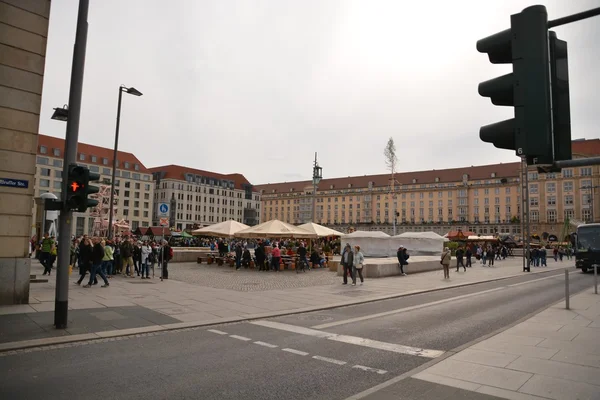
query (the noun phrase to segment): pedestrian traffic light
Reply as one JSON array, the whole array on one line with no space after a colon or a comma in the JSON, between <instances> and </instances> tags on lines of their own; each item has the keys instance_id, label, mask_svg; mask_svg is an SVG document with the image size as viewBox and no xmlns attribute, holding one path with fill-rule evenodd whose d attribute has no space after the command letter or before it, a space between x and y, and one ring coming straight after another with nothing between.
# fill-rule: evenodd
<instances>
[{"instance_id":1,"label":"pedestrian traffic light","mask_svg":"<svg viewBox=\"0 0 600 400\"><path fill-rule=\"evenodd\" d=\"M514 150L518 156L553 157L551 98L550 91L549 53L548 49L547 12L545 6L533 6L525 9L520 13L511 16L511 28L478 41L477 48L479 52L488 54L491 64L512 64L512 73L495 78L479 84L478 91L481 96L490 98L493 105L514 107L514 118L488 125L480 128L480 137L482 141L492 143L498 148Z\"/></svg>"},{"instance_id":2,"label":"pedestrian traffic light","mask_svg":"<svg viewBox=\"0 0 600 400\"><path fill-rule=\"evenodd\" d=\"M67 195L65 201L65 211L72 211L85 212L89 207L93 207L97 205L99 201L87 198L90 195L99 192L99 188L95 186L89 185L89 181L97 181L101 178L99 174L91 172L88 168L74 164L70 164L68 168Z\"/></svg>"}]
</instances>

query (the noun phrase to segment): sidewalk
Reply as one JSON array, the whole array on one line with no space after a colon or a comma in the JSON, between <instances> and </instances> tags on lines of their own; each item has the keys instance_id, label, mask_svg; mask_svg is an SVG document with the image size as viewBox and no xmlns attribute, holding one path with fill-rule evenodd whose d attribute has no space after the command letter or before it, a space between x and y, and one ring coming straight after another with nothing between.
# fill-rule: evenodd
<instances>
[{"instance_id":1,"label":"sidewalk","mask_svg":"<svg viewBox=\"0 0 600 400\"><path fill-rule=\"evenodd\" d=\"M417 379L507 399L522 400L545 399L567 400L580 399L600 399L600 295L595 295L592 288L570 298L570 310L566 310L564 301L501 333L459 352L412 377Z\"/></svg>"},{"instance_id":2,"label":"sidewalk","mask_svg":"<svg viewBox=\"0 0 600 400\"><path fill-rule=\"evenodd\" d=\"M56 330L53 326L53 316L55 292L55 274L51 276L49 282L31 284L29 305L0 306L0 350L30 346L36 343L52 343L79 339L55 338L59 336L95 334L99 337L124 335L152 331L231 322L318 310L366 302L523 275L521 259L510 259L496 263L493 268L476 265L464 272L457 273L452 270L450 281L445 281L441 270L399 277L391 277L367 280L364 286L342 286L340 277L324 268L298 274L291 270L277 273L241 269L237 271L229 267L191 263L172 264L169 268L170 279L162 282L158 278L147 280L113 277L108 288L93 287L88 289L73 284L78 277L75 273L70 277L69 298L69 321L67 330ZM548 268L532 268L532 274L573 266L573 262L566 261L562 263L550 262ZM41 275L43 267L34 261L31 273ZM29 344L22 341L38 340ZM157 277L161 270L156 270Z\"/></svg>"}]
</instances>

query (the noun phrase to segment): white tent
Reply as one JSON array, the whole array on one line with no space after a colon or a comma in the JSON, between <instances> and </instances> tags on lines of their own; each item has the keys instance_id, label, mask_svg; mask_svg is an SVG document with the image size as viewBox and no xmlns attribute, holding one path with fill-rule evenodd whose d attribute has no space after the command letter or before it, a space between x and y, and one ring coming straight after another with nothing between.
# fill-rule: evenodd
<instances>
[{"instance_id":1,"label":"white tent","mask_svg":"<svg viewBox=\"0 0 600 400\"><path fill-rule=\"evenodd\" d=\"M326 227L315 223L310 222L305 224L300 225L297 227L313 233L320 237L343 236L344 234L340 232Z\"/></svg>"},{"instance_id":2,"label":"white tent","mask_svg":"<svg viewBox=\"0 0 600 400\"><path fill-rule=\"evenodd\" d=\"M443 251L444 243L448 241L448 239L433 232L407 232L390 238L391 249L395 254L398 248L402 245L408 250L409 254L416 255L438 255Z\"/></svg>"},{"instance_id":3,"label":"white tent","mask_svg":"<svg viewBox=\"0 0 600 400\"><path fill-rule=\"evenodd\" d=\"M276 219L275 219L237 232L234 236L244 238L274 238L272 239L281 238L317 238L316 234L295 226Z\"/></svg>"},{"instance_id":4,"label":"white tent","mask_svg":"<svg viewBox=\"0 0 600 400\"><path fill-rule=\"evenodd\" d=\"M360 246L362 254L367 257L386 257L390 256L390 244L389 242L390 236L383 232L377 231L356 231L354 232L343 236L341 240L342 248L348 243L353 247L357 245Z\"/></svg>"},{"instance_id":5,"label":"white tent","mask_svg":"<svg viewBox=\"0 0 600 400\"><path fill-rule=\"evenodd\" d=\"M205 236L228 237L233 237L235 233L245 229L249 228L249 226L238 222L234 220L229 220L223 222L211 225L192 231L192 235Z\"/></svg>"}]
</instances>

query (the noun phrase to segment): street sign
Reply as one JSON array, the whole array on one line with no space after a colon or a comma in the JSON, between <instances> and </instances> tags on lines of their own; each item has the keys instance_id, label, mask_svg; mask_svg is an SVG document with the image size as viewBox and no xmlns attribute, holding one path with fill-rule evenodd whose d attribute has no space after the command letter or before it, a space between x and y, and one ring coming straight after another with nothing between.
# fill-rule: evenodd
<instances>
[{"instance_id":1,"label":"street sign","mask_svg":"<svg viewBox=\"0 0 600 400\"><path fill-rule=\"evenodd\" d=\"M28 185L30 183L26 180L22 180L9 178L0 178L0 186L3 186L17 188L28 188Z\"/></svg>"},{"instance_id":2,"label":"street sign","mask_svg":"<svg viewBox=\"0 0 600 400\"><path fill-rule=\"evenodd\" d=\"M160 218L160 223L159 221L160 226L164 227L168 227L169 225L169 219L167 218Z\"/></svg>"},{"instance_id":3,"label":"street sign","mask_svg":"<svg viewBox=\"0 0 600 400\"><path fill-rule=\"evenodd\" d=\"M158 207L158 213L159 217L168 217L169 215L169 204L167 203L160 203Z\"/></svg>"}]
</instances>

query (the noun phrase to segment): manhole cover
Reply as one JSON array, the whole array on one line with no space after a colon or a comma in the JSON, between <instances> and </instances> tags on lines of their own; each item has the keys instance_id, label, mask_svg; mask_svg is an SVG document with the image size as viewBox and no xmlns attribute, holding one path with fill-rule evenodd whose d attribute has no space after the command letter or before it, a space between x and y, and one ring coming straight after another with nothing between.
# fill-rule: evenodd
<instances>
[{"instance_id":1,"label":"manhole cover","mask_svg":"<svg viewBox=\"0 0 600 400\"><path fill-rule=\"evenodd\" d=\"M336 295L338 295L350 297L357 297L367 295L372 293L372 292L361 290L357 290L355 291L351 290L349 291L348 291L336 293Z\"/></svg>"},{"instance_id":2,"label":"manhole cover","mask_svg":"<svg viewBox=\"0 0 600 400\"><path fill-rule=\"evenodd\" d=\"M313 321L321 321L323 322L328 321L332 321L334 318L330 316L326 315L299 315L296 317L300 320Z\"/></svg>"}]
</instances>

